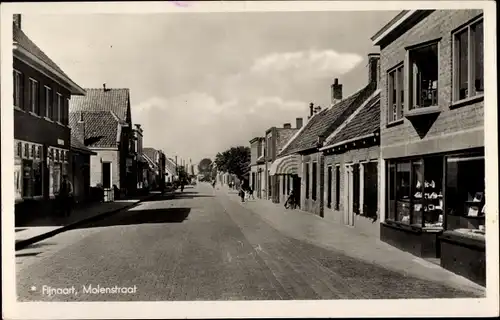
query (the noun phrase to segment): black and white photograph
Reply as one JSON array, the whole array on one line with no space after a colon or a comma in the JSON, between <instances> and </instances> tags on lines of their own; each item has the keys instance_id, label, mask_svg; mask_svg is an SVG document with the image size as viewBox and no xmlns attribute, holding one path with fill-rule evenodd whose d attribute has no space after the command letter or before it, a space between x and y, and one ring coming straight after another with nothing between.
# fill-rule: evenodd
<instances>
[{"instance_id":1,"label":"black and white photograph","mask_svg":"<svg viewBox=\"0 0 500 320\"><path fill-rule=\"evenodd\" d=\"M2 307L5 319L300 317L461 316L498 316L498 181L496 43L496 13L494 1L218 1L2 3L1 55Z\"/></svg>"}]
</instances>

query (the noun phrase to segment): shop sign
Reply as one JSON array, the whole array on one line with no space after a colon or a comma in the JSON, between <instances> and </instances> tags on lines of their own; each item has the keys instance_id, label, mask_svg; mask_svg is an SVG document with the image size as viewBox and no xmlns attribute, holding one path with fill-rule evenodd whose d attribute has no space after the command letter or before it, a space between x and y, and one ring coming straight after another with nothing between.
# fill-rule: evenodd
<instances>
[{"instance_id":1,"label":"shop sign","mask_svg":"<svg viewBox=\"0 0 500 320\"><path fill-rule=\"evenodd\" d=\"M64 145L64 140L60 139L57 140L58 145Z\"/></svg>"}]
</instances>

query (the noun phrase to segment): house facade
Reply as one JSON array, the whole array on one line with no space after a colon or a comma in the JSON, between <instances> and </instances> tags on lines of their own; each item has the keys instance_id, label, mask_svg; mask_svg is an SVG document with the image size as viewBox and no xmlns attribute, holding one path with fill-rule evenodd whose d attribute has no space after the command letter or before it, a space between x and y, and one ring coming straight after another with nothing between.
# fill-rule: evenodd
<instances>
[{"instance_id":1,"label":"house facade","mask_svg":"<svg viewBox=\"0 0 500 320\"><path fill-rule=\"evenodd\" d=\"M484 106L483 19L482 10L417 10L402 12L372 38L374 44L380 46L381 52L381 114L380 138L382 164L381 231L381 240L419 256L439 258L442 266L480 283L485 284L484 227L485 223Z\"/></svg>"},{"instance_id":2,"label":"house facade","mask_svg":"<svg viewBox=\"0 0 500 320\"><path fill-rule=\"evenodd\" d=\"M163 186L165 178L165 167L166 157L164 153L160 150L148 147L149 148L143 148L143 155L149 164L149 166L146 172L149 186L153 189L159 189Z\"/></svg>"},{"instance_id":3,"label":"house facade","mask_svg":"<svg viewBox=\"0 0 500 320\"><path fill-rule=\"evenodd\" d=\"M97 154L84 145L84 137L72 131L71 136L71 146L70 150L72 170L71 180L73 187L73 198L76 203L81 203L89 201L96 201L101 199L92 199L90 189L90 157Z\"/></svg>"},{"instance_id":4,"label":"house facade","mask_svg":"<svg viewBox=\"0 0 500 320\"><path fill-rule=\"evenodd\" d=\"M99 154L91 157L91 182L93 186L102 185L116 190L120 196L136 193L137 187L137 164L138 160L131 117L129 89L120 89L108 88L104 84L102 89L96 88L85 89L86 97L75 97L71 100L70 109L75 125L79 121L83 122L85 130L85 145Z\"/></svg>"},{"instance_id":5,"label":"house facade","mask_svg":"<svg viewBox=\"0 0 500 320\"><path fill-rule=\"evenodd\" d=\"M169 183L173 183L176 175L176 166L174 160L171 158L166 157L165 162L165 182Z\"/></svg>"},{"instance_id":6,"label":"house facade","mask_svg":"<svg viewBox=\"0 0 500 320\"><path fill-rule=\"evenodd\" d=\"M379 183L379 164L380 150L379 146L380 126L380 90L378 89L369 96L359 100L352 105L359 106L326 140L321 150L324 156L324 215L325 219L333 221L340 224L357 228L360 232L378 239L380 229L378 215ZM380 65L380 54L368 54L368 61L369 68L368 77L368 83L379 83Z\"/></svg>"},{"instance_id":7,"label":"house facade","mask_svg":"<svg viewBox=\"0 0 500 320\"><path fill-rule=\"evenodd\" d=\"M249 182L250 186L254 192L257 197L261 198L263 193L264 187L263 183L265 178L264 173L265 168L263 159L264 157L264 153L265 143L264 145L265 137L254 137L250 142L251 153L250 172L250 177Z\"/></svg>"},{"instance_id":8,"label":"house facade","mask_svg":"<svg viewBox=\"0 0 500 320\"><path fill-rule=\"evenodd\" d=\"M68 106L71 95L85 95L85 90L80 87L72 80L23 32L21 22L21 15L15 14L13 28L13 82L14 132L14 186L16 219L20 219L25 215L42 214L56 212L54 200L58 193L63 175L71 177L72 159L70 155L71 139L70 129L68 125Z\"/></svg>"},{"instance_id":9,"label":"house facade","mask_svg":"<svg viewBox=\"0 0 500 320\"><path fill-rule=\"evenodd\" d=\"M300 128L292 128L291 123L285 123L282 128L274 127L267 130L265 134L265 163L266 181L267 183L265 188L266 190L267 199L272 201L275 203L281 203L286 195L287 185L283 189L281 180L286 183L287 179L280 179L279 176L271 174L271 168L272 164L276 159L278 155L286 144ZM302 118L297 118L297 124L302 125Z\"/></svg>"}]
</instances>

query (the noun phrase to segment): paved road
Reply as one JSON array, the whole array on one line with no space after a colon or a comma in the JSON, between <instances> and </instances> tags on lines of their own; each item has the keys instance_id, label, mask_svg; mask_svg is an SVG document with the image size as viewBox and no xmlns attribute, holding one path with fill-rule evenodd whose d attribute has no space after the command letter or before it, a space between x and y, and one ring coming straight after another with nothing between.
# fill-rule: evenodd
<instances>
[{"instance_id":1,"label":"paved road","mask_svg":"<svg viewBox=\"0 0 500 320\"><path fill-rule=\"evenodd\" d=\"M185 193L144 202L136 207L90 225L58 235L16 253L18 300L23 301L107 301L230 300L330 299L448 298L455 297L474 297L471 293L428 281L415 278L352 258L328 248L305 242L281 233L269 225L257 214L204 185L184 190ZM48 294L49 289L59 289L52 295Z\"/></svg>"}]
</instances>

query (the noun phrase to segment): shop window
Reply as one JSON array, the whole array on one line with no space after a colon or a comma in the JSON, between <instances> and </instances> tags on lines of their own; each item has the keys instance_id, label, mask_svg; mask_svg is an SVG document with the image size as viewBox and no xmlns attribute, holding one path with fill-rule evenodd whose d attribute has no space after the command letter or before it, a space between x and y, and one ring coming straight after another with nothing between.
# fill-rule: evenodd
<instances>
[{"instance_id":1,"label":"shop window","mask_svg":"<svg viewBox=\"0 0 500 320\"><path fill-rule=\"evenodd\" d=\"M22 185L23 177L22 164L20 159L16 159L15 161L14 170L14 185L15 199L18 200L22 198L22 191L23 193Z\"/></svg>"},{"instance_id":2,"label":"shop window","mask_svg":"<svg viewBox=\"0 0 500 320\"><path fill-rule=\"evenodd\" d=\"M409 50L410 74L409 73L410 87L410 110L438 105L438 42Z\"/></svg>"},{"instance_id":3,"label":"shop window","mask_svg":"<svg viewBox=\"0 0 500 320\"><path fill-rule=\"evenodd\" d=\"M339 210L340 206L340 166L337 165L335 169L335 210Z\"/></svg>"},{"instance_id":4,"label":"shop window","mask_svg":"<svg viewBox=\"0 0 500 320\"><path fill-rule=\"evenodd\" d=\"M308 199L309 199L310 181L309 163L306 163L305 166L305 170L306 182L305 180L306 185L305 198Z\"/></svg>"},{"instance_id":5,"label":"shop window","mask_svg":"<svg viewBox=\"0 0 500 320\"><path fill-rule=\"evenodd\" d=\"M453 40L453 77L454 81L453 86L453 99L456 101L483 94L484 92L484 58L483 54L484 46L483 20L481 19L468 25L453 34Z\"/></svg>"},{"instance_id":6,"label":"shop window","mask_svg":"<svg viewBox=\"0 0 500 320\"><path fill-rule=\"evenodd\" d=\"M14 106L22 109L22 105L23 91L24 93L23 86L23 75L20 71L14 70L13 75L13 81L14 91L13 89Z\"/></svg>"},{"instance_id":7,"label":"shop window","mask_svg":"<svg viewBox=\"0 0 500 320\"><path fill-rule=\"evenodd\" d=\"M317 162L313 162L312 167L312 200L316 201L317 199Z\"/></svg>"},{"instance_id":8,"label":"shop window","mask_svg":"<svg viewBox=\"0 0 500 320\"><path fill-rule=\"evenodd\" d=\"M389 89L388 90L388 123L394 122L399 120L403 118L404 110L404 71L403 64L395 69L389 72L388 77L389 78L388 85Z\"/></svg>"},{"instance_id":9,"label":"shop window","mask_svg":"<svg viewBox=\"0 0 500 320\"><path fill-rule=\"evenodd\" d=\"M40 160L33 160L33 182L32 180L33 186L33 196L42 196L43 194L43 185L42 172L43 168L42 163Z\"/></svg>"},{"instance_id":10,"label":"shop window","mask_svg":"<svg viewBox=\"0 0 500 320\"><path fill-rule=\"evenodd\" d=\"M451 156L446 158L446 188L445 192L446 200L446 219L447 229L484 234L485 226L485 169L484 154L468 154L470 155Z\"/></svg>"},{"instance_id":11,"label":"shop window","mask_svg":"<svg viewBox=\"0 0 500 320\"><path fill-rule=\"evenodd\" d=\"M424 228L432 228L443 229L443 214L444 206L443 199L443 157L441 156L424 158L424 180L422 185L423 201L423 211L422 222Z\"/></svg>"},{"instance_id":12,"label":"shop window","mask_svg":"<svg viewBox=\"0 0 500 320\"><path fill-rule=\"evenodd\" d=\"M333 177L332 166L328 166L327 173L327 207L330 208L331 208L332 204L332 189Z\"/></svg>"}]
</instances>

